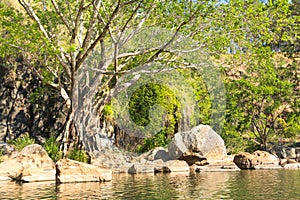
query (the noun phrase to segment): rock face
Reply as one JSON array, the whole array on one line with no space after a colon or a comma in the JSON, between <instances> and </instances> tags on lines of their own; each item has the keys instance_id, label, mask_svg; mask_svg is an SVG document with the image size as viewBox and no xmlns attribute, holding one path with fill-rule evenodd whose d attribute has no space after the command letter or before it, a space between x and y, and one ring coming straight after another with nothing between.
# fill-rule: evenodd
<instances>
[{"instance_id":1,"label":"rock face","mask_svg":"<svg viewBox=\"0 0 300 200\"><path fill-rule=\"evenodd\" d=\"M33 137L40 138L36 136L44 137L55 130L59 132L63 129L63 125L66 120L66 114L68 110L63 99L59 93L53 92L51 86L45 85L39 77L40 77L34 69L36 67L23 59L21 55L16 55L15 59L8 61L12 62L14 67L10 67L4 59L0 58L0 66L1 64L0 76L0 142L3 141L13 139L26 132L30 132ZM39 89L43 87L43 91Z\"/></svg>"},{"instance_id":2,"label":"rock face","mask_svg":"<svg viewBox=\"0 0 300 200\"><path fill-rule=\"evenodd\" d=\"M252 154L251 154L247 152L240 153L234 156L234 162L239 168L244 169L263 169L280 168L279 163L279 159L273 155L265 151L256 151Z\"/></svg>"},{"instance_id":3,"label":"rock face","mask_svg":"<svg viewBox=\"0 0 300 200\"><path fill-rule=\"evenodd\" d=\"M112 172L110 169L102 168L89 164L83 163L76 161L68 159L60 159L56 164L56 180L58 183L79 182L95 182L110 181L112 178Z\"/></svg>"},{"instance_id":4,"label":"rock face","mask_svg":"<svg viewBox=\"0 0 300 200\"><path fill-rule=\"evenodd\" d=\"M189 131L175 134L174 140L169 144L168 149L169 154L171 159L175 159L186 160L190 166L191 165L200 162L206 159L209 161L212 160L223 160L226 156L226 148L223 139L207 125L200 125L193 128Z\"/></svg>"},{"instance_id":5,"label":"rock face","mask_svg":"<svg viewBox=\"0 0 300 200\"><path fill-rule=\"evenodd\" d=\"M3 154L4 155L10 155L16 150L13 148L14 147L5 143L1 144L0 145L0 150Z\"/></svg>"},{"instance_id":6,"label":"rock face","mask_svg":"<svg viewBox=\"0 0 300 200\"><path fill-rule=\"evenodd\" d=\"M283 149L284 155L283 153L284 157L285 158L291 159L295 159L297 158L296 149L292 147L286 147L288 148L283 148Z\"/></svg>"},{"instance_id":7,"label":"rock face","mask_svg":"<svg viewBox=\"0 0 300 200\"><path fill-rule=\"evenodd\" d=\"M15 156L4 162L0 164L0 175L3 179L8 176L10 179L27 182L40 181L55 181L55 167L54 163L45 150L40 145L36 144L32 144L27 146L19 153Z\"/></svg>"},{"instance_id":8,"label":"rock face","mask_svg":"<svg viewBox=\"0 0 300 200\"><path fill-rule=\"evenodd\" d=\"M297 159L300 155L300 147L291 147L287 146L277 145L278 146L273 146L271 149L271 151L272 153L277 155L279 158L288 159Z\"/></svg>"}]
</instances>

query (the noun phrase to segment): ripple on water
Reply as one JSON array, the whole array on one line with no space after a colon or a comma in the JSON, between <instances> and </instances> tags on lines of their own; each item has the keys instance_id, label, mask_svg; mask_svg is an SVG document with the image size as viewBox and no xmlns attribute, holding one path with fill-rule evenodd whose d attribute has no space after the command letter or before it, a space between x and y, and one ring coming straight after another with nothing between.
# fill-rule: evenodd
<instances>
[{"instance_id":1,"label":"ripple on water","mask_svg":"<svg viewBox=\"0 0 300 200\"><path fill-rule=\"evenodd\" d=\"M43 182L19 184L12 182L0 183L0 199L247 199L262 199L266 200L273 199L297 199L300 195L300 170L254 170L250 171L230 172L208 172L191 175L185 174L160 174L156 175L150 174L133 176L124 174L114 175L113 181L104 183L82 183L56 184L53 182Z\"/></svg>"}]
</instances>

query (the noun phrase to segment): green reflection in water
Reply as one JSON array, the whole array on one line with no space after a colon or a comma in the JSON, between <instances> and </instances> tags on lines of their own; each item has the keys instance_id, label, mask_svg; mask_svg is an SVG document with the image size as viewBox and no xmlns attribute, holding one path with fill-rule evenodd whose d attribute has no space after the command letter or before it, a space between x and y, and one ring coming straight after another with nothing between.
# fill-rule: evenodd
<instances>
[{"instance_id":1,"label":"green reflection in water","mask_svg":"<svg viewBox=\"0 0 300 200\"><path fill-rule=\"evenodd\" d=\"M210 172L194 174L179 174L137 175L135 176L122 174L113 176L113 181L104 183L82 183L56 184L52 182L18 184L11 182L5 183L0 181L0 199L256 199L262 199L266 200L275 199L299 199L300 193L300 170L254 170L250 171L230 172Z\"/></svg>"}]
</instances>

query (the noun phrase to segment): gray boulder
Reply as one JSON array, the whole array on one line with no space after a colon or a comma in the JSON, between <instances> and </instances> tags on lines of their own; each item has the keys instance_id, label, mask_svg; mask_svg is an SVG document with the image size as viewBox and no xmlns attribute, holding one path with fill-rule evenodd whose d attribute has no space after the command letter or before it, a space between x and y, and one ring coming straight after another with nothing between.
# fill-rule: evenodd
<instances>
[{"instance_id":1,"label":"gray boulder","mask_svg":"<svg viewBox=\"0 0 300 200\"><path fill-rule=\"evenodd\" d=\"M204 160L210 161L219 160L223 160L227 156L226 152L226 148L223 140L210 126L206 125L199 125L186 132L180 132L175 134L173 141L169 144L168 149L169 154L171 159L176 159L185 160L190 165L196 164Z\"/></svg>"},{"instance_id":2,"label":"gray boulder","mask_svg":"<svg viewBox=\"0 0 300 200\"><path fill-rule=\"evenodd\" d=\"M143 154L138 157L140 157L146 160L151 161L159 160L160 159L164 161L165 162L171 160L170 156L167 150L168 149L166 149L162 147L157 147L153 149L148 152L144 153Z\"/></svg>"},{"instance_id":3,"label":"gray boulder","mask_svg":"<svg viewBox=\"0 0 300 200\"><path fill-rule=\"evenodd\" d=\"M145 173L154 173L154 168L153 164L144 164L136 163L138 164L134 164L128 169L128 173L130 174Z\"/></svg>"}]
</instances>

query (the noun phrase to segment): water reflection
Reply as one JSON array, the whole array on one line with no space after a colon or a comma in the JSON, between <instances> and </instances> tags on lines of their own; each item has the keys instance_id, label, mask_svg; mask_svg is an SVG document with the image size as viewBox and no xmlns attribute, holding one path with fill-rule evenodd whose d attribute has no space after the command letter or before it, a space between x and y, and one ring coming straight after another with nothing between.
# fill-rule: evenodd
<instances>
[{"instance_id":1,"label":"water reflection","mask_svg":"<svg viewBox=\"0 0 300 200\"><path fill-rule=\"evenodd\" d=\"M197 199L201 198L206 199L210 199L215 197L219 191L226 190L227 182L238 174L236 173L219 173L205 173L192 175L186 174L168 174L146 175L138 175L134 176L128 175L116 175L112 182L102 183L87 183L65 184L57 185L57 197L64 199L74 197L97 199L107 199L111 198L116 199L130 199L134 198L143 199Z\"/></svg>"},{"instance_id":2,"label":"water reflection","mask_svg":"<svg viewBox=\"0 0 300 200\"><path fill-rule=\"evenodd\" d=\"M252 171L230 172L208 172L196 174L179 174L137 175L135 176L122 174L113 176L113 181L104 183L86 183L56 184L53 182L44 182L20 184L9 182L8 183L0 182L0 199L299 199L300 193L300 170L254 170Z\"/></svg>"},{"instance_id":3,"label":"water reflection","mask_svg":"<svg viewBox=\"0 0 300 200\"><path fill-rule=\"evenodd\" d=\"M222 191L224 191L228 190L228 182L233 179L233 180L237 179L235 177L239 174L236 172L229 173L217 172L204 172L206 173L197 174L192 177L191 178L190 190L191 192L190 196L196 199L215 199L214 197L218 196L219 198L221 197L225 197Z\"/></svg>"},{"instance_id":4,"label":"water reflection","mask_svg":"<svg viewBox=\"0 0 300 200\"><path fill-rule=\"evenodd\" d=\"M0 182L0 195L1 193L0 199L40 199L41 197L45 199L51 199L55 198L56 194L55 187L55 182L36 182L23 184L19 183L11 182Z\"/></svg>"}]
</instances>

